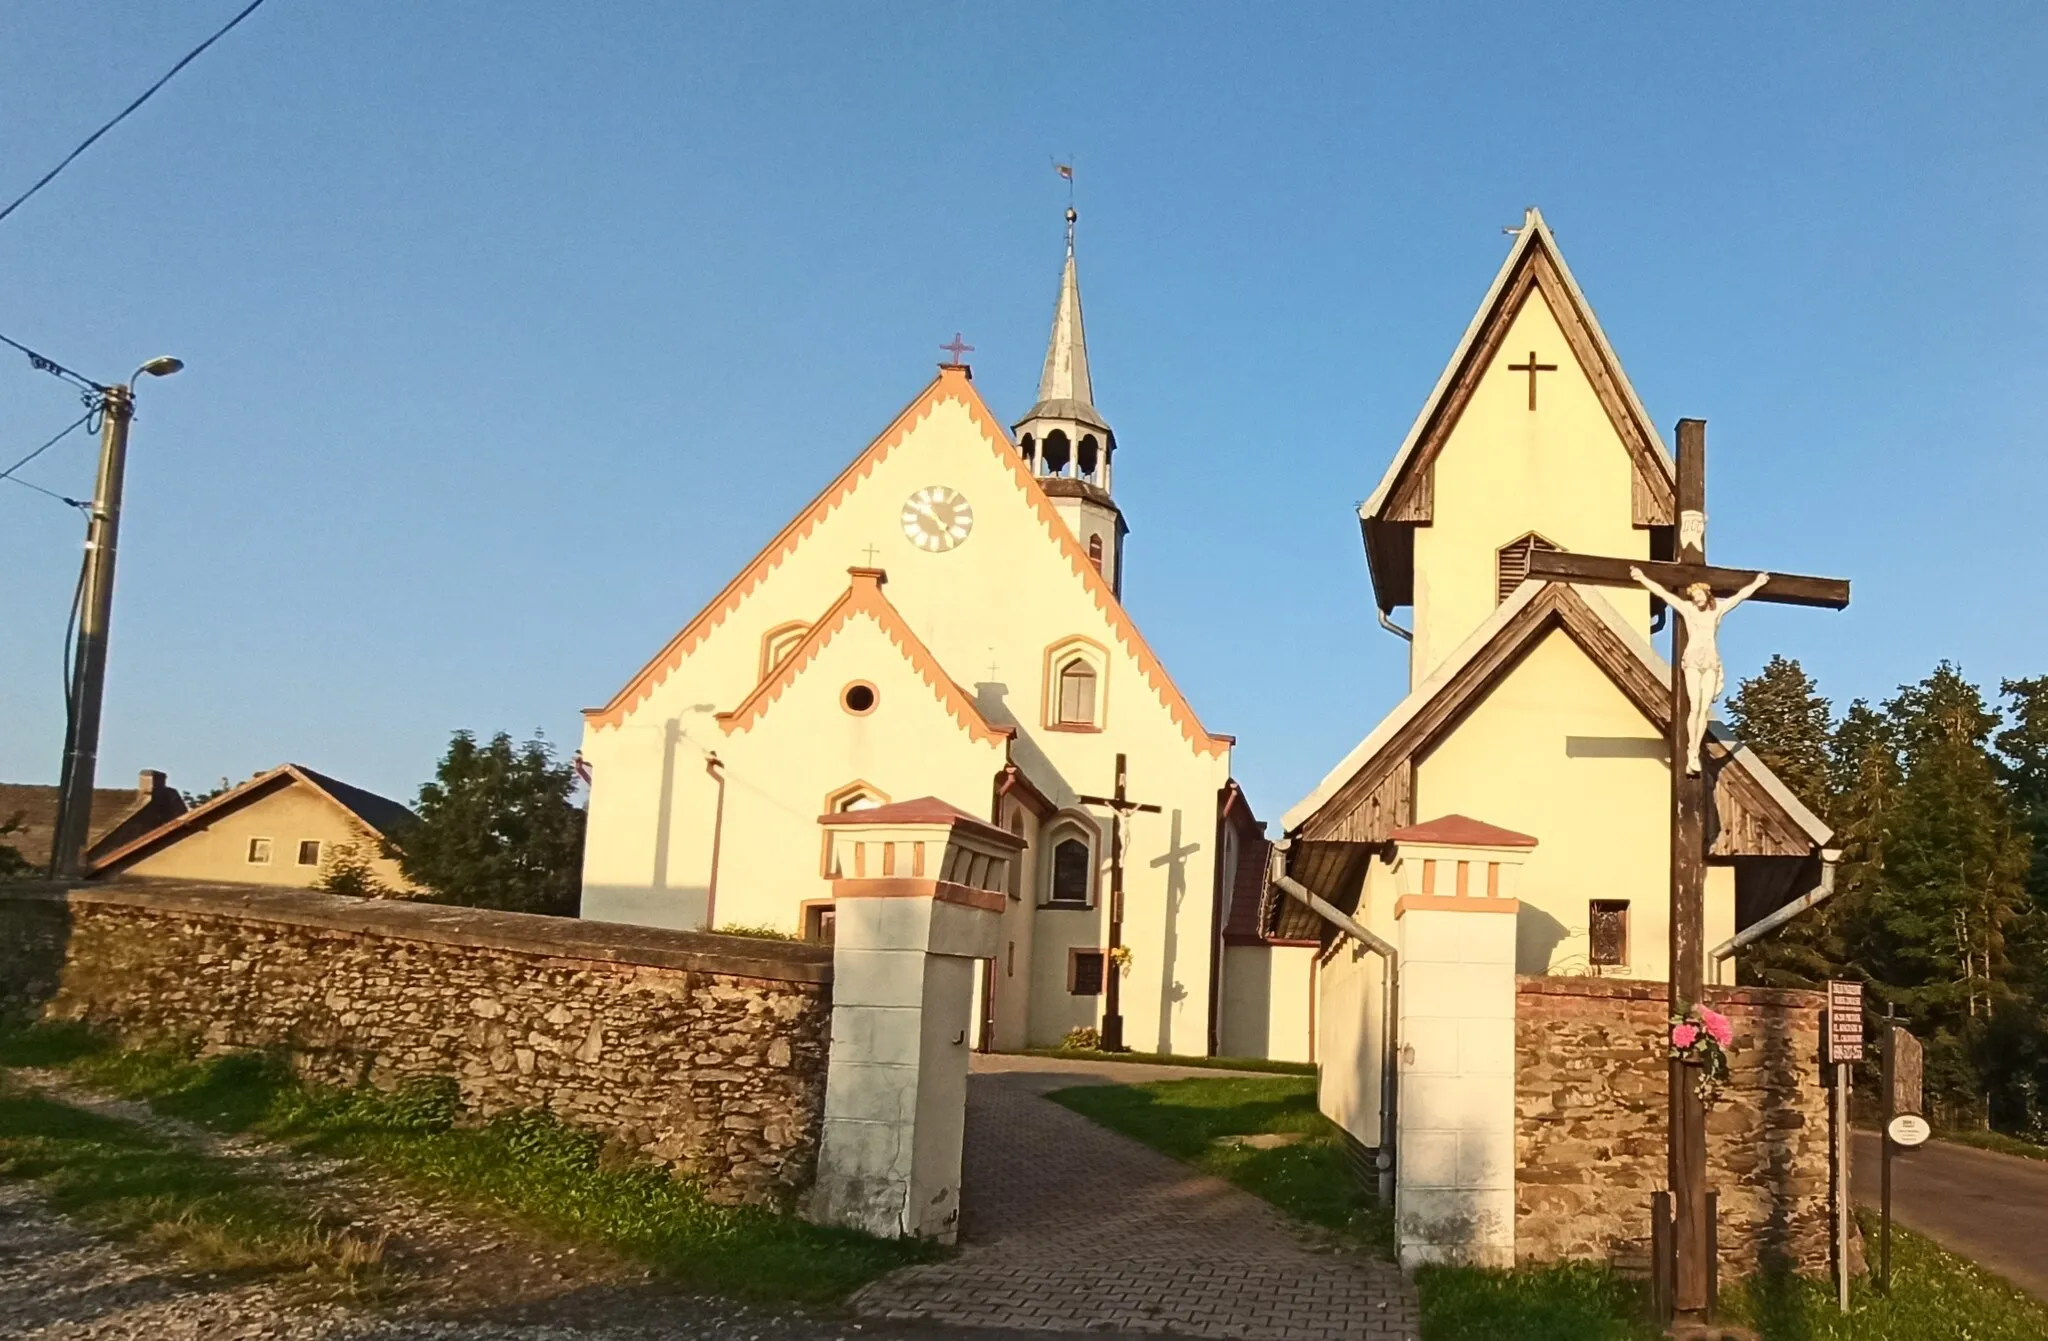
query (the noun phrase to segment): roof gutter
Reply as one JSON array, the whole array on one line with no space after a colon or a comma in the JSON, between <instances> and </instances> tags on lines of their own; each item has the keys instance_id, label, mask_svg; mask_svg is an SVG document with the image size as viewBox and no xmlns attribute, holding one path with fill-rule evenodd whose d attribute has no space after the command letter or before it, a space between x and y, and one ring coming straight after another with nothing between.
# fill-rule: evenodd
<instances>
[{"instance_id":1,"label":"roof gutter","mask_svg":"<svg viewBox=\"0 0 2048 1341\"><path fill-rule=\"evenodd\" d=\"M1713 979L1716 986L1721 985L1722 966L1737 952L1829 898L1835 891L1837 872L1842 853L1840 849L1827 848L1820 852L1821 865L1819 882L1814 888L1709 951Z\"/></svg>"},{"instance_id":2,"label":"roof gutter","mask_svg":"<svg viewBox=\"0 0 2048 1341\"><path fill-rule=\"evenodd\" d=\"M1379 1120L1380 1141L1376 1159L1379 1198L1382 1206L1392 1207L1394 1196L1394 1125L1397 1113L1398 1047L1397 1015L1399 955L1397 949L1286 873L1287 854L1293 840L1281 839L1272 844L1269 861L1269 883L1308 907L1341 932L1384 960L1382 1019L1382 1057Z\"/></svg>"}]
</instances>

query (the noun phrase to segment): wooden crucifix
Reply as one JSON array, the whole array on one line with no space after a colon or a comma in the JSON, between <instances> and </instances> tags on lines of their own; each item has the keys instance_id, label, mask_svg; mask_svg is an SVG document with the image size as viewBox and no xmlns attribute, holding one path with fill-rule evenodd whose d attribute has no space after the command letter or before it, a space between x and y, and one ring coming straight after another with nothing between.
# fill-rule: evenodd
<instances>
[{"instance_id":1,"label":"wooden crucifix","mask_svg":"<svg viewBox=\"0 0 2048 1341\"><path fill-rule=\"evenodd\" d=\"M1102 1046L1105 1051L1116 1052L1124 1049L1119 987L1121 975L1115 952L1122 944L1123 900L1123 828L1125 817L1133 813L1161 813L1160 806L1135 802L1128 798L1126 755L1119 752L1115 757L1114 793L1108 797L1082 795L1077 798L1084 805L1108 808L1112 811L1110 855L1110 895L1108 929L1108 946L1103 967L1105 1000L1102 1030Z\"/></svg>"},{"instance_id":2,"label":"wooden crucifix","mask_svg":"<svg viewBox=\"0 0 2048 1341\"><path fill-rule=\"evenodd\" d=\"M1708 567L1705 546L1705 422L1679 420L1677 467L1678 544L1676 562L1636 561L1558 551L1534 551L1529 560L1530 578L1579 584L1646 588L1671 600L1673 637L1669 742L1672 772L1669 1009L1674 1018L1688 1015L1703 995L1703 903L1711 784L1695 756L1712 697L1720 691L1720 662L1712 640L1720 617L1739 598L1838 609L1849 604L1848 581ZM1672 1305L1680 1319L1703 1322L1710 1307L1708 1249L1714 1241L1708 1222L1705 1106L1689 1064L1673 1057L1668 1080L1669 1179L1673 1205ZM1695 631L1705 635L1706 647L1691 640Z\"/></svg>"}]
</instances>

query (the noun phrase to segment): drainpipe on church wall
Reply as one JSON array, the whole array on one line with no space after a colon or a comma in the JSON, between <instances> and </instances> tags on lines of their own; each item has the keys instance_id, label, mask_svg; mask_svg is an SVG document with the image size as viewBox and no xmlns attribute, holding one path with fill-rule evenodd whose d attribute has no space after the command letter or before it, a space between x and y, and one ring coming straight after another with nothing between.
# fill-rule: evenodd
<instances>
[{"instance_id":1,"label":"drainpipe on church wall","mask_svg":"<svg viewBox=\"0 0 2048 1341\"><path fill-rule=\"evenodd\" d=\"M705 915L705 931L716 930L715 909L722 837L723 808L725 797L725 782L724 765L715 752L706 754L706 772L717 785Z\"/></svg>"},{"instance_id":2,"label":"drainpipe on church wall","mask_svg":"<svg viewBox=\"0 0 2048 1341\"><path fill-rule=\"evenodd\" d=\"M1283 839L1273 843L1269 876L1272 884L1300 902L1383 960L1383 1028L1379 1118L1380 1147L1376 1160L1379 1199L1384 1206L1392 1206L1394 1196L1394 1152L1398 1073L1398 1034L1396 1009L1398 1002L1399 954L1395 947L1285 873L1290 840Z\"/></svg>"},{"instance_id":3,"label":"drainpipe on church wall","mask_svg":"<svg viewBox=\"0 0 2048 1341\"><path fill-rule=\"evenodd\" d=\"M1794 917L1826 900L1834 893L1838 866L1842 853L1840 849L1822 849L1820 879L1816 887L1709 951L1709 959L1714 985L1720 986L1723 965L1739 951L1789 921Z\"/></svg>"}]
</instances>

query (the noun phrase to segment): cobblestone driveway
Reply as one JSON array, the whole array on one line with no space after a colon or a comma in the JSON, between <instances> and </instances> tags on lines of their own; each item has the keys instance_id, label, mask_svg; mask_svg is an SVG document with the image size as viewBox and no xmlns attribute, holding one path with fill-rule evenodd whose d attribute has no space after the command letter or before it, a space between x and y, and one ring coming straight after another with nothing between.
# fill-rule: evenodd
<instances>
[{"instance_id":1,"label":"cobblestone driveway","mask_svg":"<svg viewBox=\"0 0 2048 1341\"><path fill-rule=\"evenodd\" d=\"M1414 1293L1395 1266L1321 1250L1263 1201L1094 1124L1041 1095L1072 1084L1155 1080L1214 1073L1125 1064L1094 1064L1016 1057L977 1057L969 1085L961 1251L946 1262L903 1269L856 1295L854 1307L867 1317L1029 1330L1150 1332L1245 1341L1346 1341L1420 1336Z\"/></svg>"}]
</instances>

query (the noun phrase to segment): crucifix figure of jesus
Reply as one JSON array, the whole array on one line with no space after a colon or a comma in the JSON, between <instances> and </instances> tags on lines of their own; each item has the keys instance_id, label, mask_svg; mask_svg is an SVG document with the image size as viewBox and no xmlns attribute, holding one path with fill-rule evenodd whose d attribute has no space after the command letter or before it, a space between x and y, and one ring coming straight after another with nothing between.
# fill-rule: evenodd
<instances>
[{"instance_id":1,"label":"crucifix figure of jesus","mask_svg":"<svg viewBox=\"0 0 2048 1341\"><path fill-rule=\"evenodd\" d=\"M1718 627L1726 614L1753 595L1769 581L1770 573L1760 573L1749 583L1724 600L1717 599L1711 586L1702 581L1688 585L1683 599L1664 588L1637 566L1630 566L1629 577L1663 601L1682 622L1686 632L1682 662L1679 671L1685 681L1685 696L1690 708L1686 728L1685 772L1692 775L1700 774L1702 749L1713 704L1720 696L1726 682L1717 644Z\"/></svg>"},{"instance_id":2,"label":"crucifix figure of jesus","mask_svg":"<svg viewBox=\"0 0 2048 1341\"><path fill-rule=\"evenodd\" d=\"M1712 796L1702 754L1712 699L1722 689L1723 673L1715 642L1720 619L1744 599L1839 609L1849 604L1848 581L1712 567L1705 562L1705 422L1685 419L1678 424L1676 561L1649 561L1557 551L1532 550L1527 574L1532 580L1648 589L1673 610L1671 696L1667 737L1672 768L1670 853L1669 1014L1684 1018L1701 1002L1704 990L1704 889L1710 830L1706 819ZM1670 1286L1664 1298L1677 1318L1708 1322L1708 1252L1715 1239L1708 1222L1705 1104L1690 1062L1672 1057L1667 1082L1671 1250L1668 1260L1653 1264L1654 1278Z\"/></svg>"},{"instance_id":3,"label":"crucifix figure of jesus","mask_svg":"<svg viewBox=\"0 0 2048 1341\"><path fill-rule=\"evenodd\" d=\"M1108 808L1112 811L1110 857L1110 895L1107 948L1103 968L1104 1012L1101 1034L1103 1051L1116 1052L1124 1050L1119 988L1121 972L1114 952L1122 945L1124 823L1127 815L1135 813L1162 813L1158 805L1138 803L1128 798L1126 756L1120 752L1115 758L1115 782L1113 795L1107 797L1083 795L1077 798L1084 805Z\"/></svg>"}]
</instances>

